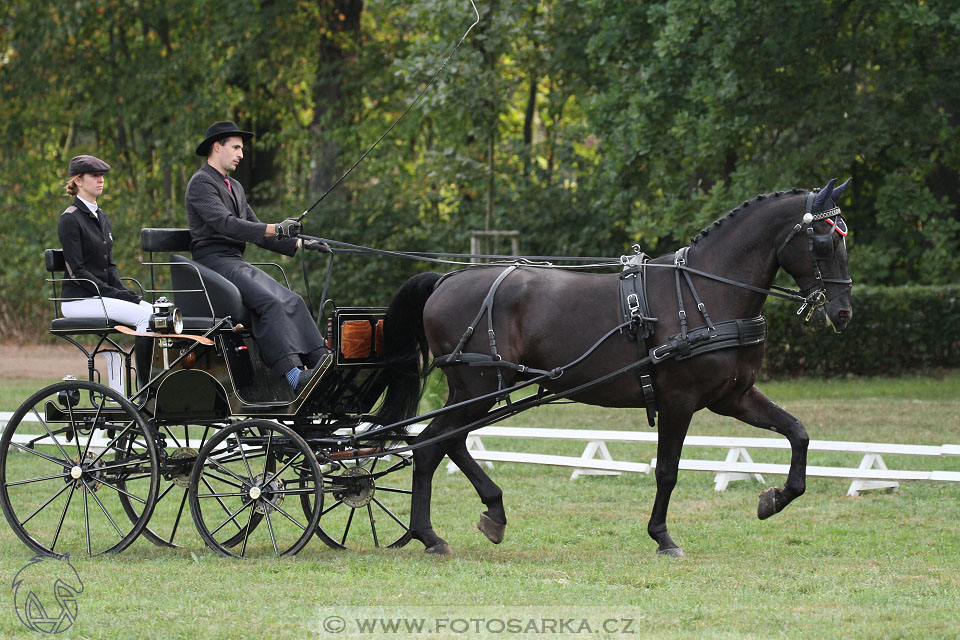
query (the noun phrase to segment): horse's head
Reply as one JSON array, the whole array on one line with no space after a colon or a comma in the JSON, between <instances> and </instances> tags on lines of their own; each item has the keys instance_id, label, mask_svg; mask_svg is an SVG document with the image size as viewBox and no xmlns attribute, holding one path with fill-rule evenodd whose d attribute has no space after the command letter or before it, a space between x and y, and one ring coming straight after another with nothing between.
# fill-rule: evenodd
<instances>
[{"instance_id":1,"label":"horse's head","mask_svg":"<svg viewBox=\"0 0 960 640\"><path fill-rule=\"evenodd\" d=\"M849 184L849 180L835 188L836 179L831 179L824 188L807 193L804 200L804 210L794 225L781 242L777 251L779 265L794 278L806 300L805 306L811 313L823 307L827 322L838 332L844 330L852 317L850 293L852 281L849 277L845 239L847 227L835 202Z\"/></svg>"}]
</instances>

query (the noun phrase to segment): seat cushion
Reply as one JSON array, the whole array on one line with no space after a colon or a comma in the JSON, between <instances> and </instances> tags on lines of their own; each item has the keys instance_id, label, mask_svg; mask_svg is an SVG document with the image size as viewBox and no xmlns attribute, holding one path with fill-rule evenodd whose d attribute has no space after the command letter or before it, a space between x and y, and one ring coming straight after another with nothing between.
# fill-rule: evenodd
<instances>
[{"instance_id":1,"label":"seat cushion","mask_svg":"<svg viewBox=\"0 0 960 640\"><path fill-rule=\"evenodd\" d=\"M51 332L60 333L107 333L113 330L114 326L120 323L108 322L103 318L99 318L58 318L53 320L51 324Z\"/></svg>"}]
</instances>

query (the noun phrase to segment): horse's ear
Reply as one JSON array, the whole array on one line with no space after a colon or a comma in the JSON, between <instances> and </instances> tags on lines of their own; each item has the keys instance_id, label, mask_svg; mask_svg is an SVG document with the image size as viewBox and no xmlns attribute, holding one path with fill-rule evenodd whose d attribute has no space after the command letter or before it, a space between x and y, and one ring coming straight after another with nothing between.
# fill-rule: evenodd
<instances>
[{"instance_id":1,"label":"horse's ear","mask_svg":"<svg viewBox=\"0 0 960 640\"><path fill-rule=\"evenodd\" d=\"M814 202L814 208L819 207L830 201L836 182L836 178L832 178L823 189L820 190L816 196Z\"/></svg>"},{"instance_id":2,"label":"horse's ear","mask_svg":"<svg viewBox=\"0 0 960 640\"><path fill-rule=\"evenodd\" d=\"M852 179L853 178L849 178L839 186L835 188L831 196L835 203L840 197L841 197L844 191L849 184Z\"/></svg>"}]
</instances>

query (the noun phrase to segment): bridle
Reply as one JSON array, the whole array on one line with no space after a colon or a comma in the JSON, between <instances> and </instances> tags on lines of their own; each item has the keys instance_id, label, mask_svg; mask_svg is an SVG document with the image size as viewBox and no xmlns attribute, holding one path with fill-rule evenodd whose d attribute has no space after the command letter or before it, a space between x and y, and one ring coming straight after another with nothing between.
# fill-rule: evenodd
<instances>
[{"instance_id":1,"label":"bridle","mask_svg":"<svg viewBox=\"0 0 960 640\"><path fill-rule=\"evenodd\" d=\"M805 199L805 211L801 223L796 224L775 253L780 264L780 254L801 231L805 231L814 281L808 286L801 288L800 295L805 301L797 312L797 316L808 310L807 321L811 318L814 312L827 304L852 287L852 279L824 278L820 268L820 262L833 258L835 253L833 233L836 232L843 239L847 234L847 226L841 215L841 209L836 206L821 212L813 213L817 191L807 192ZM812 223L825 219L833 227L825 234L816 234ZM827 298L827 285L840 285L840 289L832 296Z\"/></svg>"}]
</instances>

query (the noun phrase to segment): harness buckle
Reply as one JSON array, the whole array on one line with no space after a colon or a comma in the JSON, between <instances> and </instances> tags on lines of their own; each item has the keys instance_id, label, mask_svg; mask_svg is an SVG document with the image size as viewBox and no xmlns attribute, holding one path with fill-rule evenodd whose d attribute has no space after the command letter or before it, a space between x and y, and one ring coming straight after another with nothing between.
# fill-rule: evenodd
<instances>
[{"instance_id":1,"label":"harness buckle","mask_svg":"<svg viewBox=\"0 0 960 640\"><path fill-rule=\"evenodd\" d=\"M627 304L632 318L634 319L640 316L640 305L638 295L634 293L627 296Z\"/></svg>"}]
</instances>

